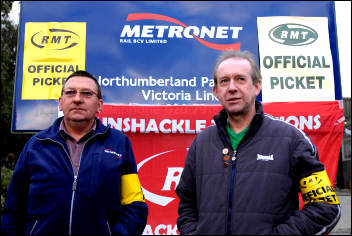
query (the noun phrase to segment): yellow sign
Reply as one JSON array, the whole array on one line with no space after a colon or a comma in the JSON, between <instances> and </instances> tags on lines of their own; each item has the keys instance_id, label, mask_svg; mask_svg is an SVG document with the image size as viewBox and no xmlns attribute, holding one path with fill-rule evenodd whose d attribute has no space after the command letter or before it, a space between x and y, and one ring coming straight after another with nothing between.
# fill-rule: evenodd
<instances>
[{"instance_id":1,"label":"yellow sign","mask_svg":"<svg viewBox=\"0 0 352 236\"><path fill-rule=\"evenodd\" d=\"M325 170L323 171L313 173L309 176L301 179L300 182L300 188L302 196L305 205L306 204L312 202L323 202L329 204L339 204L336 193L335 193L334 189L331 184L330 180Z\"/></svg>"},{"instance_id":2,"label":"yellow sign","mask_svg":"<svg viewBox=\"0 0 352 236\"><path fill-rule=\"evenodd\" d=\"M260 60L260 68L262 76L262 102L268 102L314 101L335 101L335 95L333 64L329 40L328 17L290 17L279 16L275 17L257 17Z\"/></svg>"},{"instance_id":3,"label":"yellow sign","mask_svg":"<svg viewBox=\"0 0 352 236\"><path fill-rule=\"evenodd\" d=\"M61 94L62 85L68 75L78 70L85 70L86 33L86 22L48 22L44 23L28 22L25 26L25 40L24 45L23 68L22 100L40 100L57 99Z\"/></svg>"}]
</instances>

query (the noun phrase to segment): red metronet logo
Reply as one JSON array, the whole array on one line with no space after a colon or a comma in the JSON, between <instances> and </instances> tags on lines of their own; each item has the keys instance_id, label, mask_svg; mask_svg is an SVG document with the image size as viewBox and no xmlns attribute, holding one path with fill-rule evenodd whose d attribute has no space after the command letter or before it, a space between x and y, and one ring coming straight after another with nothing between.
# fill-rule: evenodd
<instances>
[{"instance_id":1,"label":"red metronet logo","mask_svg":"<svg viewBox=\"0 0 352 236\"><path fill-rule=\"evenodd\" d=\"M199 42L204 45L210 48L217 50L240 50L240 43L228 44L216 44L208 42L202 39L206 36L210 38L216 38L221 39L232 38L237 39L238 37L239 31L243 29L243 27L215 26L211 26L210 28L203 26L200 28L196 26L188 26L180 21L176 19L166 16L158 14L146 13L133 13L129 14L126 20L127 22L139 20L158 20L165 21L177 24L176 26L158 25L143 25L142 27L139 25L135 25L132 29L130 25L125 25L120 35L123 39L124 37L131 38L162 38L167 34L167 38L195 38Z\"/></svg>"}]
</instances>

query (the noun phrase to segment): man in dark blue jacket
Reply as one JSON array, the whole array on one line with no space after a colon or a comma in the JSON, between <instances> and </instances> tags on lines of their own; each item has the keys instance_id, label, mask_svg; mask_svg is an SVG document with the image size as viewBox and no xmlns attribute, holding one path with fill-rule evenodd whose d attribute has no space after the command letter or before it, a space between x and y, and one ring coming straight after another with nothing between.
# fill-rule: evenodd
<instances>
[{"instance_id":1,"label":"man in dark blue jacket","mask_svg":"<svg viewBox=\"0 0 352 236\"><path fill-rule=\"evenodd\" d=\"M136 164L130 141L123 133L105 126L94 116L102 110L103 103L100 86L95 78L86 71L76 71L65 80L59 100L59 108L63 111L64 117L58 118L51 127L36 134L28 141L23 150L16 165L7 193L1 225L1 232L7 234L36 235L34 234L79 235L142 234L147 221L148 209L144 199L137 173Z\"/></svg>"},{"instance_id":2,"label":"man in dark blue jacket","mask_svg":"<svg viewBox=\"0 0 352 236\"><path fill-rule=\"evenodd\" d=\"M213 76L215 85L213 91L215 95L223 106L223 110L214 118L216 125L207 128L195 138L187 154L185 165L180 181L175 191L180 199L177 223L178 229L181 234L247 234L251 235L262 234L304 234L308 235L317 234L326 234L336 225L340 217L340 205L323 165L319 160L316 148L305 134L294 126L263 113L261 103L255 101L261 89L261 75L252 54L248 52L238 52L229 51L220 56L215 66ZM301 192L305 204L302 210L299 210L298 192Z\"/></svg>"}]
</instances>

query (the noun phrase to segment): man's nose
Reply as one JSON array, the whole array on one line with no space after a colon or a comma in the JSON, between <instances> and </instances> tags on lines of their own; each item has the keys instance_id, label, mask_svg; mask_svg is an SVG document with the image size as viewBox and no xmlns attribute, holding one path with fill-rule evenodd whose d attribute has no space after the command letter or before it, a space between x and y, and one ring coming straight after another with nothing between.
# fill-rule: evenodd
<instances>
[{"instance_id":1,"label":"man's nose","mask_svg":"<svg viewBox=\"0 0 352 236\"><path fill-rule=\"evenodd\" d=\"M230 91L236 91L237 89L237 84L235 80L236 79L230 79L228 89Z\"/></svg>"},{"instance_id":2,"label":"man's nose","mask_svg":"<svg viewBox=\"0 0 352 236\"><path fill-rule=\"evenodd\" d=\"M81 93L79 92L78 92L74 95L73 100L76 102L78 102L76 101L81 102L83 98L82 97Z\"/></svg>"}]
</instances>

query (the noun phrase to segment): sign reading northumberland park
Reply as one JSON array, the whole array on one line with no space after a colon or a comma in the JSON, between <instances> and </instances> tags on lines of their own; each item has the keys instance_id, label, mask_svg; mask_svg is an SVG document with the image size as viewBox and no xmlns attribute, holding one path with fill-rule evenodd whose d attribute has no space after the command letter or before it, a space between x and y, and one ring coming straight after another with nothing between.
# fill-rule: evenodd
<instances>
[{"instance_id":1,"label":"sign reading northumberland park","mask_svg":"<svg viewBox=\"0 0 352 236\"><path fill-rule=\"evenodd\" d=\"M143 234L179 234L176 224L178 201L175 190L181 176L187 151L195 136L214 123L213 116L222 109L212 91L214 84L212 77L213 67L219 54L225 50L248 50L255 55L263 76L263 89L257 100L263 102L264 112L293 125L306 133L317 146L320 160L324 163L331 182L335 180L344 123L334 7L334 2L318 1L285 2L269 1L250 2L242 1L89 1L21 1L17 63L12 128L13 132L36 132L50 126L58 116L58 98L65 78L74 71L84 69L95 76L101 86L104 103L102 112L96 116L105 124L122 131L130 138L135 156L142 189L149 208L148 222Z\"/></svg>"}]
</instances>

